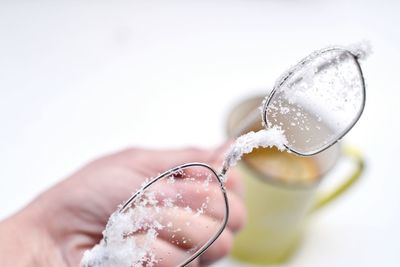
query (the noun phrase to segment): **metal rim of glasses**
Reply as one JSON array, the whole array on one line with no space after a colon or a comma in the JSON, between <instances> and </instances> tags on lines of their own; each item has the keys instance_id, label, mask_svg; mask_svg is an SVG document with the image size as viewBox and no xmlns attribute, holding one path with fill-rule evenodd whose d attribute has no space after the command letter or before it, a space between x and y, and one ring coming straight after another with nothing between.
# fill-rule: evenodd
<instances>
[{"instance_id":1,"label":"metal rim of glasses","mask_svg":"<svg viewBox=\"0 0 400 267\"><path fill-rule=\"evenodd\" d=\"M180 165L168 170L154 178L146 184L127 200L119 210L120 214L124 212L129 208L130 208L134 200L144 191L152 185L161 179L169 175L171 175L181 170L187 169L193 167L200 167L205 168L210 171L214 175L218 182L222 192L225 204L225 215L222 223L220 228L214 236L195 253L190 257L183 263L176 267L181 267L186 266L206 251L215 241L219 237L226 227L229 216L229 207L228 200L224 183L222 179L222 175L218 174L213 168L208 165L204 163L196 163L189 163Z\"/></svg>"},{"instance_id":2,"label":"metal rim of glasses","mask_svg":"<svg viewBox=\"0 0 400 267\"><path fill-rule=\"evenodd\" d=\"M360 118L363 112L365 105L366 97L365 82L362 70L356 54L344 48L338 47L331 47L317 51L309 55L287 71L278 81L264 102L262 112L262 118L265 128L269 128L272 123L269 123L267 114L269 105L275 93L283 84L286 80L293 76L294 73L302 66L326 52L337 50L351 55L354 60L361 79L362 93L363 93L361 107L358 113L353 121L339 137L335 141L309 153L302 153L285 145L286 149L296 154L303 156L311 156L321 152L327 149L336 143L347 134ZM149 187L161 179L178 171L192 167L202 167L208 169L216 177L222 191L225 204L225 214L222 225L216 234L194 254L178 267L186 266L206 251L215 241L221 234L226 227L229 216L229 206L223 179L224 173L218 174L213 168L206 164L202 163L186 163L188 164L183 164L168 170L154 178L150 181L127 200L119 210L120 213L125 212L132 204L136 197Z\"/></svg>"},{"instance_id":3,"label":"metal rim of glasses","mask_svg":"<svg viewBox=\"0 0 400 267\"><path fill-rule=\"evenodd\" d=\"M262 113L262 120L264 124L265 128L270 128L271 124L268 120L268 107L272 99L276 92L287 80L293 76L299 68L313 60L319 56L325 53L336 50L344 53L348 53L354 60L356 66L359 73L362 89L362 100L361 107L352 123L337 137L335 141L326 144L320 148L316 150L306 153L298 151L292 148L288 145L285 145L285 148L289 151L301 156L311 156L319 153L327 149L336 143L344 137L353 127L357 122L361 116L365 107L366 97L365 82L362 70L359 61L359 56L356 54L345 48L339 47L331 47L316 51L312 53L308 56L303 59L298 63L289 69L275 84L273 89L270 93L266 98L263 104Z\"/></svg>"}]
</instances>

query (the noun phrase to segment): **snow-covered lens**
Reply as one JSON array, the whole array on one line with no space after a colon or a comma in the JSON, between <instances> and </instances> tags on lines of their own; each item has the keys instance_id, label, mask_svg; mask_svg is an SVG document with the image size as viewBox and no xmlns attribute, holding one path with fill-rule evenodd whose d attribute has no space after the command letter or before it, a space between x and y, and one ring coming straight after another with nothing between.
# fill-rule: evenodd
<instances>
[{"instance_id":1,"label":"snow-covered lens","mask_svg":"<svg viewBox=\"0 0 400 267\"><path fill-rule=\"evenodd\" d=\"M225 227L228 215L227 199L223 187L214 170L203 164L188 164L166 173L156 178L145 185L143 190L134 196L129 205L112 215L104 232L104 237L100 244L94 247L90 253L85 254L83 266L97 267L116 266L122 267L141 266L173 267L182 266L193 260L203 252L219 235Z\"/></svg>"},{"instance_id":2,"label":"snow-covered lens","mask_svg":"<svg viewBox=\"0 0 400 267\"><path fill-rule=\"evenodd\" d=\"M264 120L268 127L276 125L283 129L288 140L288 147L293 151L305 155L310 155L321 151L343 137L359 118L363 110L365 98L365 89L361 69L354 55L346 50L338 49L331 49L313 54L291 69L288 74L279 81L272 94L267 100L264 107Z\"/></svg>"}]
</instances>

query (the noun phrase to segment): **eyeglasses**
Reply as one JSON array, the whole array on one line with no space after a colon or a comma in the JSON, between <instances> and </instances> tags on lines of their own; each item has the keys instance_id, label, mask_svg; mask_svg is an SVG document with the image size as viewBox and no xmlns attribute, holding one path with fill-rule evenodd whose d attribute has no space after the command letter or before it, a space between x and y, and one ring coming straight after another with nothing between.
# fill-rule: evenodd
<instances>
[{"instance_id":1,"label":"eyeglasses","mask_svg":"<svg viewBox=\"0 0 400 267\"><path fill-rule=\"evenodd\" d=\"M133 260L137 265L154 266L186 266L202 254L220 236L227 224L229 213L228 200L224 184L225 171L220 173L205 163L188 163L166 171L148 182L119 209L119 215L129 219L135 223L124 234L124 238L132 242L132 248L139 251ZM283 129L288 140L286 147L289 151L302 155L313 155L326 149L343 137L354 125L361 116L365 103L365 83L359 61L360 54L341 48L327 48L313 53L288 70L276 84L269 96L265 99L262 110L262 120L267 128L278 126Z\"/></svg>"}]
</instances>

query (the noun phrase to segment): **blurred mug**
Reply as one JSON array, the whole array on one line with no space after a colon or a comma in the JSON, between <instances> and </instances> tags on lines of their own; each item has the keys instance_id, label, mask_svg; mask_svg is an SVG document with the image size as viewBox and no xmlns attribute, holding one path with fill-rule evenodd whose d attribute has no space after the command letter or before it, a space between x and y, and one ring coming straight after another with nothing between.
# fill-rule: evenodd
<instances>
[{"instance_id":1,"label":"blurred mug","mask_svg":"<svg viewBox=\"0 0 400 267\"><path fill-rule=\"evenodd\" d=\"M276 149L258 149L243 157L238 166L245 188L245 202L248 213L248 221L244 228L235 238L232 256L239 261L260 264L270 264L283 262L289 259L300 243L302 230L309 214L329 203L352 186L362 173L364 164L360 155L352 150L342 150L338 143L328 149L316 155L308 157L302 157L286 152L281 152ZM250 114L255 112L259 114L257 110L264 97L254 97L241 103L233 109L228 118L227 129L228 136L232 138L252 130L256 131L262 128L260 116ZM318 186L324 175L331 169L342 155L353 162L355 166L354 171L341 185L327 194L317 197Z\"/></svg>"}]
</instances>

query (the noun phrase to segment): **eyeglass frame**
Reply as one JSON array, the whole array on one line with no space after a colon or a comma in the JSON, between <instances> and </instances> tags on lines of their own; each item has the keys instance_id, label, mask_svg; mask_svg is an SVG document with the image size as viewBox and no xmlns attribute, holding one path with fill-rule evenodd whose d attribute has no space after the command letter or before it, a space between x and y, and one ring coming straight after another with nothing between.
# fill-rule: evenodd
<instances>
[{"instance_id":1,"label":"eyeglass frame","mask_svg":"<svg viewBox=\"0 0 400 267\"><path fill-rule=\"evenodd\" d=\"M319 153L327 149L336 143L348 133L358 121L362 114L365 106L366 97L365 82L362 70L359 61L360 55L341 47L332 47L320 50L314 52L289 69L275 84L273 89L263 103L262 118L265 128L269 129L269 122L267 118L267 109L273 97L278 89L301 67L324 53L336 50L348 53L353 57L360 75L363 95L361 108L352 124L333 142L324 146L320 149L308 154L301 153L285 145L286 149L296 154L303 156L311 156ZM126 201L119 210L120 214L124 212L129 208L130 208L134 200L144 191L156 182L169 175L172 175L178 171L192 167L203 167L209 170L216 177L223 195L225 206L225 215L221 227L215 235L195 253L179 266L177 267L182 267L187 265L193 261L206 251L216 240L222 233L226 227L229 216L229 204L226 192L225 183L225 176L228 169L225 168L219 173L212 167L204 163L195 162L193 163L188 163L177 166L166 171L154 178L146 184Z\"/></svg>"}]
</instances>

